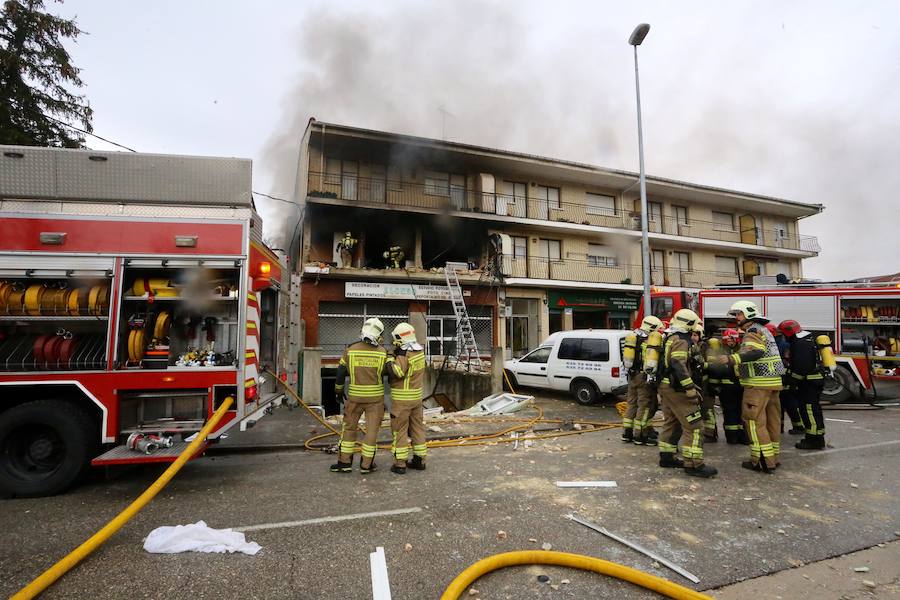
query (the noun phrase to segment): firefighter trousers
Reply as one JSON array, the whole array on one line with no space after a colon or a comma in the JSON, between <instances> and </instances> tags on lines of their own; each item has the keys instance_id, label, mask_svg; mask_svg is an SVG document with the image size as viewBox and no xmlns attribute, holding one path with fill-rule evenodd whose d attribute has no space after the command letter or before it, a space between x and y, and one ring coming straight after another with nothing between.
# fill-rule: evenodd
<instances>
[{"instance_id":1,"label":"firefighter trousers","mask_svg":"<svg viewBox=\"0 0 900 600\"><path fill-rule=\"evenodd\" d=\"M647 375L643 373L638 373L629 380L627 400L628 406L623 422L623 428L633 428L634 438L648 435L653 429L650 423L657 409L658 402L655 387L648 383Z\"/></svg>"},{"instance_id":2,"label":"firefighter trousers","mask_svg":"<svg viewBox=\"0 0 900 600\"><path fill-rule=\"evenodd\" d=\"M689 397L686 393L676 391L669 385L664 383L659 386L659 397L662 408L664 420L658 443L660 453L676 453L680 444L685 467L700 467L703 463L703 428L702 415L698 399Z\"/></svg>"},{"instance_id":3,"label":"firefighter trousers","mask_svg":"<svg viewBox=\"0 0 900 600\"><path fill-rule=\"evenodd\" d=\"M743 421L741 417L743 389L738 385L722 385L720 389L719 399L723 412L724 428L726 440L731 443L739 443L745 438Z\"/></svg>"},{"instance_id":4,"label":"firefighter trousers","mask_svg":"<svg viewBox=\"0 0 900 600\"><path fill-rule=\"evenodd\" d=\"M339 462L346 463L351 462L355 449L359 428L359 421L364 412L366 417L366 430L361 446L361 466L367 467L373 462L376 450L377 437L385 409L383 401L364 403L347 400L341 432Z\"/></svg>"},{"instance_id":5,"label":"firefighter trousers","mask_svg":"<svg viewBox=\"0 0 900 600\"><path fill-rule=\"evenodd\" d=\"M825 428L824 419L820 402L820 397L824 384L820 381L804 381L800 381L796 389L797 398L800 404L800 413L803 425L806 434L812 436L824 436L825 432Z\"/></svg>"},{"instance_id":6,"label":"firefighter trousers","mask_svg":"<svg viewBox=\"0 0 900 600\"><path fill-rule=\"evenodd\" d=\"M352 254L348 249L343 249L340 251L340 255L343 268L347 268L352 267Z\"/></svg>"},{"instance_id":7,"label":"firefighter trousers","mask_svg":"<svg viewBox=\"0 0 900 600\"><path fill-rule=\"evenodd\" d=\"M778 389L745 387L743 392L742 415L750 442L751 463L757 464L761 462L769 468L777 467L780 450L781 428L781 409Z\"/></svg>"},{"instance_id":8,"label":"firefighter trousers","mask_svg":"<svg viewBox=\"0 0 900 600\"><path fill-rule=\"evenodd\" d=\"M793 429L804 429L805 425L800 412L801 407L797 389L789 388L785 388L780 392L779 397L781 402L783 414L787 414Z\"/></svg>"},{"instance_id":9,"label":"firefighter trousers","mask_svg":"<svg viewBox=\"0 0 900 600\"><path fill-rule=\"evenodd\" d=\"M427 455L426 434L424 422L422 401L410 401L392 401L391 413L392 449L395 465L405 467L410 452L410 440L413 455L418 456L424 460Z\"/></svg>"},{"instance_id":10,"label":"firefighter trousers","mask_svg":"<svg viewBox=\"0 0 900 600\"><path fill-rule=\"evenodd\" d=\"M703 423L704 435L710 438L717 438L717 422L715 412L715 396L711 385L705 384L702 386L703 392L701 407L701 413L703 417Z\"/></svg>"}]
</instances>

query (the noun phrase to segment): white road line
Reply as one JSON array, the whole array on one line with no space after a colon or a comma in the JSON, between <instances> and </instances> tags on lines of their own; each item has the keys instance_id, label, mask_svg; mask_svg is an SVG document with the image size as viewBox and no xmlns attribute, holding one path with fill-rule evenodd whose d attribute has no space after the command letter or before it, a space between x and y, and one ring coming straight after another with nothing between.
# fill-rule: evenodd
<instances>
[{"instance_id":1,"label":"white road line","mask_svg":"<svg viewBox=\"0 0 900 600\"><path fill-rule=\"evenodd\" d=\"M296 527L310 525L379 517L415 513L423 511L420 507L407 508L373 512L324 517L298 521L269 523L231 528L235 531L242 532L272 529Z\"/></svg>"},{"instance_id":2,"label":"white road line","mask_svg":"<svg viewBox=\"0 0 900 600\"><path fill-rule=\"evenodd\" d=\"M846 423L855 423L855 421L851 420L832 418L825 418L825 421L837 422Z\"/></svg>"},{"instance_id":3,"label":"white road line","mask_svg":"<svg viewBox=\"0 0 900 600\"><path fill-rule=\"evenodd\" d=\"M863 445L843 448L834 448L822 451L795 456L795 458L814 458L832 453L846 452L886 446L891 445L900 444L900 440L890 440L892 441L887 441Z\"/></svg>"}]
</instances>

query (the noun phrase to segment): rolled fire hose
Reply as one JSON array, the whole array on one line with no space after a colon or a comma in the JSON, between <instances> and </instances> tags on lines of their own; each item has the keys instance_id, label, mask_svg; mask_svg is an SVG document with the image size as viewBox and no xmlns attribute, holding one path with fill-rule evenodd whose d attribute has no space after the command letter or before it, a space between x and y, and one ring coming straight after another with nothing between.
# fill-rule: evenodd
<instances>
[{"instance_id":1,"label":"rolled fire hose","mask_svg":"<svg viewBox=\"0 0 900 600\"><path fill-rule=\"evenodd\" d=\"M130 331L128 339L128 350L129 360L132 362L139 362L143 359L145 351L145 333L143 329L139 329Z\"/></svg>"},{"instance_id":2,"label":"rolled fire hose","mask_svg":"<svg viewBox=\"0 0 900 600\"><path fill-rule=\"evenodd\" d=\"M656 592L669 598L680 600L713 600L711 597L667 580L617 563L589 556L562 552L533 550L508 552L494 555L481 560L468 567L453 580L442 594L439 600L458 600L469 587L482 576L493 571L512 566L539 564L570 567L594 572L623 580Z\"/></svg>"},{"instance_id":3,"label":"rolled fire hose","mask_svg":"<svg viewBox=\"0 0 900 600\"><path fill-rule=\"evenodd\" d=\"M7 300L13 288L11 284L7 282L3 281L0 284L0 311L5 312L7 307Z\"/></svg>"},{"instance_id":4,"label":"rolled fire hose","mask_svg":"<svg viewBox=\"0 0 900 600\"><path fill-rule=\"evenodd\" d=\"M39 284L27 286L25 293L24 300L25 312L26 314L35 316L41 314L41 301L47 290L46 286Z\"/></svg>"},{"instance_id":5,"label":"rolled fire hose","mask_svg":"<svg viewBox=\"0 0 900 600\"><path fill-rule=\"evenodd\" d=\"M156 318L154 328L153 338L157 340L162 340L168 336L169 331L171 324L171 314L167 311L161 311Z\"/></svg>"},{"instance_id":6,"label":"rolled fire hose","mask_svg":"<svg viewBox=\"0 0 900 600\"><path fill-rule=\"evenodd\" d=\"M20 315L24 314L24 303L25 289L12 289L7 298L7 314L14 315Z\"/></svg>"},{"instance_id":7,"label":"rolled fire hose","mask_svg":"<svg viewBox=\"0 0 900 600\"><path fill-rule=\"evenodd\" d=\"M100 546L120 529L157 495L181 469L184 465L197 451L234 402L233 396L228 396L190 443L166 471L133 502L106 525L82 544L11 597L11 600L28 600L34 598L42 592Z\"/></svg>"}]
</instances>

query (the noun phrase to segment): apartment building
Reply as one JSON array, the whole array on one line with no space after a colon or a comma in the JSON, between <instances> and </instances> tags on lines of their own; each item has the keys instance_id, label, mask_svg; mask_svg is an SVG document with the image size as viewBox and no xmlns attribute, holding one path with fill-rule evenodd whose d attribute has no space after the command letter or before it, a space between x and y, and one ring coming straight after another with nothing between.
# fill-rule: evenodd
<instances>
[{"instance_id":1,"label":"apartment building","mask_svg":"<svg viewBox=\"0 0 900 600\"><path fill-rule=\"evenodd\" d=\"M459 274L481 353L490 357L492 347L503 348L506 356L518 356L554 331L577 328L628 327L639 302L642 283L638 174L524 154L320 122L312 119L302 139L295 195L303 213L291 246L301 274L301 313L305 326L305 347L320 349L322 367L327 367L356 333L361 317L377 315L389 326L406 319L425 331L430 355L455 353L455 324L442 269L448 261L468 264ZM799 234L799 220L822 211L821 206L654 177L647 178L652 284L658 287L692 289L749 281L756 274L802 278L802 260L819 254L817 239ZM337 245L347 231L358 241L350 265L343 265ZM391 268L385 256L393 246L403 249L402 268Z\"/></svg>"}]
</instances>

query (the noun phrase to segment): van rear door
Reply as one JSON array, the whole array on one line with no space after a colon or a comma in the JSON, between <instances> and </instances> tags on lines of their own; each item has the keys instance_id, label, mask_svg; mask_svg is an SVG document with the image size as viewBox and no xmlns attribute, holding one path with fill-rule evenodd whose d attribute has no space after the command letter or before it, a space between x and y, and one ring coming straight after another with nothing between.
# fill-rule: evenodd
<instances>
[{"instance_id":1,"label":"van rear door","mask_svg":"<svg viewBox=\"0 0 900 600\"><path fill-rule=\"evenodd\" d=\"M552 385L555 389L568 390L572 380L578 377L585 377L592 380L597 386L601 393L607 393L614 387L618 386L618 378L613 379L611 364L611 341L604 337L567 337L560 342L557 358L553 363L551 378Z\"/></svg>"}]
</instances>

